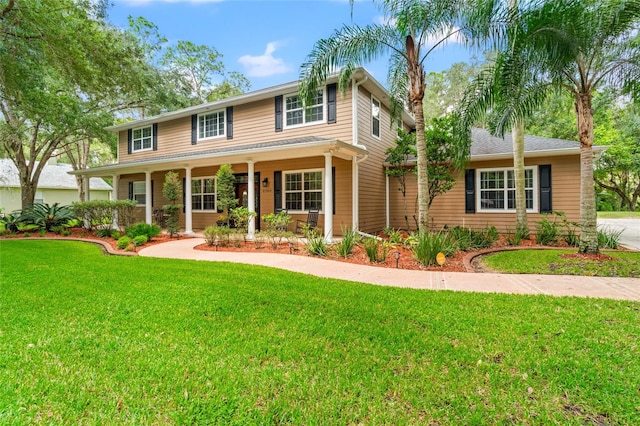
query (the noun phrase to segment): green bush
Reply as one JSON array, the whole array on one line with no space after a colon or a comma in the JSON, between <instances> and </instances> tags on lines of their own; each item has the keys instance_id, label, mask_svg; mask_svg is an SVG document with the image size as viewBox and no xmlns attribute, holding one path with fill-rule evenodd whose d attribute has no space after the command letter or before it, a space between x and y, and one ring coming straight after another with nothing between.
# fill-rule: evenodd
<instances>
[{"instance_id":1,"label":"green bush","mask_svg":"<svg viewBox=\"0 0 640 426\"><path fill-rule=\"evenodd\" d=\"M148 239L146 235L139 235L135 237L132 239L133 243L136 247L142 246L148 242Z\"/></svg>"},{"instance_id":2,"label":"green bush","mask_svg":"<svg viewBox=\"0 0 640 426\"><path fill-rule=\"evenodd\" d=\"M217 243L220 246L228 246L230 242L230 234L234 231L226 226L213 226L208 226L203 232L203 236L207 245L212 246Z\"/></svg>"},{"instance_id":3,"label":"green bush","mask_svg":"<svg viewBox=\"0 0 640 426\"><path fill-rule=\"evenodd\" d=\"M90 200L92 201L73 203L72 207L76 216L87 220L90 230L102 225L108 225L114 223L114 215L116 215L119 228L125 228L133 223L135 219L135 213L137 202L133 200Z\"/></svg>"},{"instance_id":4,"label":"green bush","mask_svg":"<svg viewBox=\"0 0 640 426\"><path fill-rule=\"evenodd\" d=\"M457 249L465 251L471 249L478 249L491 247L495 241L497 241L499 234L495 226L485 228L476 230L459 226L457 226L449 230L450 241Z\"/></svg>"},{"instance_id":5,"label":"green bush","mask_svg":"<svg viewBox=\"0 0 640 426\"><path fill-rule=\"evenodd\" d=\"M441 251L445 256L449 256L455 253L456 249L455 241L450 233L440 232L431 233L422 231L414 235L416 243L412 248L414 258L423 265L428 266L433 265L437 263L436 258Z\"/></svg>"},{"instance_id":6,"label":"green bush","mask_svg":"<svg viewBox=\"0 0 640 426\"><path fill-rule=\"evenodd\" d=\"M112 235L112 229L110 228L98 228L96 231L96 236L105 238L113 236Z\"/></svg>"},{"instance_id":7,"label":"green bush","mask_svg":"<svg viewBox=\"0 0 640 426\"><path fill-rule=\"evenodd\" d=\"M39 236L42 237L46 236L46 232L48 232L44 229L41 229L39 232Z\"/></svg>"},{"instance_id":8,"label":"green bush","mask_svg":"<svg viewBox=\"0 0 640 426\"><path fill-rule=\"evenodd\" d=\"M131 238L125 235L118 239L117 243L117 247L122 250L127 248L131 243Z\"/></svg>"},{"instance_id":9,"label":"green bush","mask_svg":"<svg viewBox=\"0 0 640 426\"><path fill-rule=\"evenodd\" d=\"M507 236L506 240L508 245L513 246L517 246L521 244L522 240L525 240L529 238L529 233L527 229L518 228L512 232L510 228L507 228Z\"/></svg>"},{"instance_id":10,"label":"green bush","mask_svg":"<svg viewBox=\"0 0 640 426\"><path fill-rule=\"evenodd\" d=\"M602 248L615 249L619 248L619 240L623 230L612 230L608 228L598 229L598 246Z\"/></svg>"},{"instance_id":11,"label":"green bush","mask_svg":"<svg viewBox=\"0 0 640 426\"><path fill-rule=\"evenodd\" d=\"M367 256L372 263L379 263L385 261L388 255L389 251L393 246L393 244L387 241L382 240L376 237L371 237L364 240L364 246Z\"/></svg>"},{"instance_id":12,"label":"green bush","mask_svg":"<svg viewBox=\"0 0 640 426\"><path fill-rule=\"evenodd\" d=\"M548 219L548 214L545 214L545 217L541 221L536 224L536 243L543 245L552 245L556 243L560 235L559 227L556 221L556 215L552 221Z\"/></svg>"},{"instance_id":13,"label":"green bush","mask_svg":"<svg viewBox=\"0 0 640 426\"><path fill-rule=\"evenodd\" d=\"M70 236L71 234L71 230L67 229L62 229L60 233L63 236Z\"/></svg>"},{"instance_id":14,"label":"green bush","mask_svg":"<svg viewBox=\"0 0 640 426\"><path fill-rule=\"evenodd\" d=\"M342 228L342 239L336 246L337 254L345 258L351 253L354 247L359 243L360 237L357 232L350 228Z\"/></svg>"},{"instance_id":15,"label":"green bush","mask_svg":"<svg viewBox=\"0 0 640 426\"><path fill-rule=\"evenodd\" d=\"M392 228L385 228L384 232L387 236L389 241L394 244L402 244L403 242L402 234L399 231Z\"/></svg>"},{"instance_id":16,"label":"green bush","mask_svg":"<svg viewBox=\"0 0 640 426\"><path fill-rule=\"evenodd\" d=\"M49 231L54 227L58 227L65 226L70 220L75 218L74 212L71 206L60 206L58 202L52 205L46 204L35 204L23 210L21 217L23 223L36 225L39 228Z\"/></svg>"},{"instance_id":17,"label":"green bush","mask_svg":"<svg viewBox=\"0 0 640 426\"><path fill-rule=\"evenodd\" d=\"M267 230L286 231L288 226L292 221L291 215L290 217L287 212L283 210L278 213L270 213L262 216L262 220L267 224Z\"/></svg>"},{"instance_id":18,"label":"green bush","mask_svg":"<svg viewBox=\"0 0 640 426\"><path fill-rule=\"evenodd\" d=\"M135 238L136 236L143 235L147 236L148 240L151 240L162 232L161 228L156 224L147 224L143 222L138 222L126 228L125 231L126 235L131 238Z\"/></svg>"},{"instance_id":19,"label":"green bush","mask_svg":"<svg viewBox=\"0 0 640 426\"><path fill-rule=\"evenodd\" d=\"M111 232L110 237L116 240L118 240L122 235L123 234L119 231L115 229L112 229Z\"/></svg>"},{"instance_id":20,"label":"green bush","mask_svg":"<svg viewBox=\"0 0 640 426\"><path fill-rule=\"evenodd\" d=\"M22 211L18 210L11 213L7 214L4 217L0 217L0 221L4 226L6 230L12 233L18 233L21 225L24 221L22 217Z\"/></svg>"},{"instance_id":21,"label":"green bush","mask_svg":"<svg viewBox=\"0 0 640 426\"><path fill-rule=\"evenodd\" d=\"M234 221L235 228L246 234L248 233L248 227L250 220L256 216L256 212L251 212L245 207L238 207L231 210L230 214L230 218Z\"/></svg>"},{"instance_id":22,"label":"green bush","mask_svg":"<svg viewBox=\"0 0 640 426\"><path fill-rule=\"evenodd\" d=\"M324 239L317 230L309 230L306 235L307 241L305 245L305 249L309 254L317 256L327 256L329 247L328 246Z\"/></svg>"}]
</instances>

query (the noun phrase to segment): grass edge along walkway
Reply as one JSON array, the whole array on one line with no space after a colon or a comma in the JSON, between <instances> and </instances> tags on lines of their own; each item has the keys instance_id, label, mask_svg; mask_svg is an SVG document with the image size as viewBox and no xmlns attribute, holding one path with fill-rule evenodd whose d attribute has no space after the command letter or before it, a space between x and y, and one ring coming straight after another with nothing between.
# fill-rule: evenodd
<instances>
[{"instance_id":1,"label":"grass edge along walkway","mask_svg":"<svg viewBox=\"0 0 640 426\"><path fill-rule=\"evenodd\" d=\"M102 423L326 424L330 423L403 424L588 423L637 424L640 419L637 382L640 372L637 337L640 333L640 303L595 299L452 292L430 292L372 286L296 274L268 268L224 263L104 256L96 246L73 242L0 240L0 423L17 424L43 421L51 424Z\"/></svg>"}]
</instances>

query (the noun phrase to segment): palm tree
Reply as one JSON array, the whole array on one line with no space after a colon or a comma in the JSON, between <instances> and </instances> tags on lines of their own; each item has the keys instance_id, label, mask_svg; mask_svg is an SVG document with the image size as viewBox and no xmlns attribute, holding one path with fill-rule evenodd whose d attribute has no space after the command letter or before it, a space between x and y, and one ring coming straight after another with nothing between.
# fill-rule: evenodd
<instances>
[{"instance_id":1,"label":"palm tree","mask_svg":"<svg viewBox=\"0 0 640 426\"><path fill-rule=\"evenodd\" d=\"M595 195L593 180L593 112L592 97L599 88L606 86L622 87L638 93L640 89L637 83L640 79L640 40L637 33L640 17L640 0L547 0L529 4L529 8L521 14L521 28L509 42L509 48L501 53L495 65L476 82L476 93L466 99L463 109L472 112L469 116L494 102L499 97L517 90L518 95L507 99L506 105L500 110L493 124L497 133L502 133L520 117L526 117L537 107L541 105L551 90L567 90L573 97L576 111L581 162L581 182L580 195L581 230L579 252L584 253L598 253ZM498 82L503 89L502 95L494 93L492 86Z\"/></svg>"},{"instance_id":2,"label":"palm tree","mask_svg":"<svg viewBox=\"0 0 640 426\"><path fill-rule=\"evenodd\" d=\"M431 52L455 35L464 35L470 40L474 40L474 31L480 31L484 28L480 24L486 22L494 7L494 0L473 1L459 0L387 0L378 2L385 14L386 22L362 27L355 25L336 30L330 38L318 41L301 69L300 95L302 99L309 99L332 72L339 70L339 86L342 91L346 90L348 82L357 66L390 53L388 76L394 113L398 113L400 105L407 104L414 116L416 128L418 199L418 225L421 230L428 230L428 197L427 149L424 136L424 121L423 106L425 74L423 64ZM436 44L428 45L429 38L437 38Z\"/></svg>"}]
</instances>

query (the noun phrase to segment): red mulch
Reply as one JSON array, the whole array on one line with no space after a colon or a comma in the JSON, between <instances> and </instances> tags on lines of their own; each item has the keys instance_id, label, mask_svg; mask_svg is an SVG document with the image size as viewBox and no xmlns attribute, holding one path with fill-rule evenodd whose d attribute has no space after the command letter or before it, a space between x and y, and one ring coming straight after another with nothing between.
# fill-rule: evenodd
<instances>
[{"instance_id":1,"label":"red mulch","mask_svg":"<svg viewBox=\"0 0 640 426\"><path fill-rule=\"evenodd\" d=\"M353 253L346 258L337 255L334 250L330 251L327 259L344 262L390 268L396 268L396 257L395 252L399 252L398 263L398 268L414 270L424 270L454 272L466 272L463 262L463 258L466 252L457 252L454 256L447 258L444 266L435 266L425 267L414 259L411 251L402 245L399 245L389 250L386 261L378 263L372 263L369 259L363 247L361 245L354 248ZM232 245L225 247L218 247L217 251L253 252L289 254L303 256L310 256L304 248L303 244L290 248L287 243L281 244L274 250L270 244L266 244L260 248L256 248L255 244L251 242L246 243L241 243L240 247L236 247ZM194 247L199 250L215 251L216 247L203 244Z\"/></svg>"}]
</instances>

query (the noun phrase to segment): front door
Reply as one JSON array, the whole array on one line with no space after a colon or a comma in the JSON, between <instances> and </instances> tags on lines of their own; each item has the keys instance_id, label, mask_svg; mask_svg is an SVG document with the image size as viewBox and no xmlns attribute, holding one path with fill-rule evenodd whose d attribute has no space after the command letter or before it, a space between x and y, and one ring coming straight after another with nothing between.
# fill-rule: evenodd
<instances>
[{"instance_id":1,"label":"front door","mask_svg":"<svg viewBox=\"0 0 640 426\"><path fill-rule=\"evenodd\" d=\"M236 199L238 200L238 207L248 207L248 174L235 174L235 182L234 186ZM254 182L255 204L256 217L255 221L256 225L256 230L260 230L260 186L259 188L260 177L260 173L254 173Z\"/></svg>"}]
</instances>

